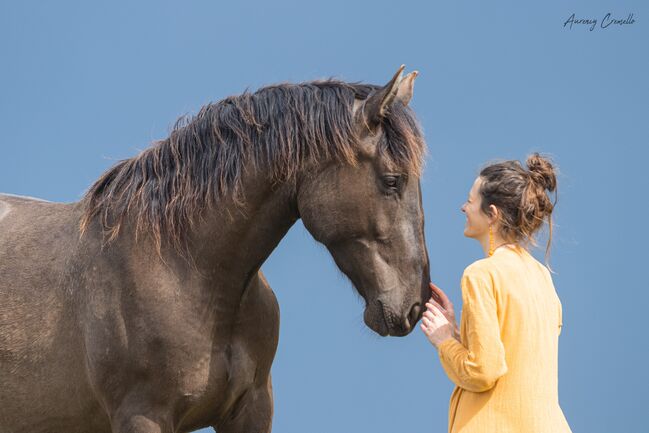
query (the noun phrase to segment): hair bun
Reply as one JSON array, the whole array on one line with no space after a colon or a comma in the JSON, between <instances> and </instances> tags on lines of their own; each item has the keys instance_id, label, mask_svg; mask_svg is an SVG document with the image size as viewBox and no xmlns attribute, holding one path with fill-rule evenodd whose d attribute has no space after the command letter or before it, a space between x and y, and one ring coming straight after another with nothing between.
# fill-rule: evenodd
<instances>
[{"instance_id":1,"label":"hair bun","mask_svg":"<svg viewBox=\"0 0 649 433\"><path fill-rule=\"evenodd\" d=\"M556 180L555 170L550 160L542 156L537 152L536 152L527 157L526 162L532 181L543 187L551 192L553 192L556 188L557 181Z\"/></svg>"}]
</instances>

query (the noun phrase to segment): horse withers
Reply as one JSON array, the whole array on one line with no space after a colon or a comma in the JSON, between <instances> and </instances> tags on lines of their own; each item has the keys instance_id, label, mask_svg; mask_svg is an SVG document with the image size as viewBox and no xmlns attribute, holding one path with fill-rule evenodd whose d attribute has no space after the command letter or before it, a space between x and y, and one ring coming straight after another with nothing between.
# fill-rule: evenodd
<instances>
[{"instance_id":1,"label":"horse withers","mask_svg":"<svg viewBox=\"0 0 649 433\"><path fill-rule=\"evenodd\" d=\"M403 77L403 66L386 86L354 84L333 80L271 86L206 105L195 117L179 121L168 138L158 141L135 157L118 162L98 179L79 202L62 204L0 194L0 433L141 433L186 432L213 425L218 433L270 432L273 408L270 370L278 342L279 305L259 268L299 217L316 240L324 244L365 301L364 321L379 335L405 336L415 327L428 296L429 265L425 246L419 178L425 145L410 103L416 71Z\"/></svg>"}]
</instances>

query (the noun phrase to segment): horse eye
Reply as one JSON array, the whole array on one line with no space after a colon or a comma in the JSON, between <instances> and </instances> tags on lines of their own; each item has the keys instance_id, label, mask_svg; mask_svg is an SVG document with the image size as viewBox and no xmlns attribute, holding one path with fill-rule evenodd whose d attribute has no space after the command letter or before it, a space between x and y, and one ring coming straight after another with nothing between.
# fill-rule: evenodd
<instances>
[{"instance_id":1,"label":"horse eye","mask_svg":"<svg viewBox=\"0 0 649 433\"><path fill-rule=\"evenodd\" d=\"M383 182L386 188L392 191L396 191L399 189L400 185L400 176L398 175L387 175L383 177Z\"/></svg>"}]
</instances>

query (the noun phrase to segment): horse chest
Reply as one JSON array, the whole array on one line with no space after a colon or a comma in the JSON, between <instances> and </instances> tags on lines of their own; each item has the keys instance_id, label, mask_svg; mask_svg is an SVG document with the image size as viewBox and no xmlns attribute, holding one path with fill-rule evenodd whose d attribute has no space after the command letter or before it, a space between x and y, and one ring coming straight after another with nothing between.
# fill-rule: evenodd
<instances>
[{"instance_id":1,"label":"horse chest","mask_svg":"<svg viewBox=\"0 0 649 433\"><path fill-rule=\"evenodd\" d=\"M191 387L186 387L185 396L193 401L194 408L192 412L197 416L193 421L198 425L203 425L228 416L237 406L237 402L252 390L266 387L270 379L270 370L276 349L278 328L276 309L270 309L265 321L254 326L244 320L234 327L229 338L213 343L212 349L208 362L200 363L205 367L209 366L208 370L202 370L199 381L194 381ZM193 396L189 391L190 388L194 390ZM197 412L195 408L205 409Z\"/></svg>"}]
</instances>

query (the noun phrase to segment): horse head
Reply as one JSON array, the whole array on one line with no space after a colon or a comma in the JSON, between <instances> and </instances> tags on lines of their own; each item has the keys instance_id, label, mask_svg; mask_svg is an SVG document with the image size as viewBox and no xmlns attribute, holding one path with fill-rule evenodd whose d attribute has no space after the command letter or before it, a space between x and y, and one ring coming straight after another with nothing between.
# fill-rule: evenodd
<instances>
[{"instance_id":1,"label":"horse head","mask_svg":"<svg viewBox=\"0 0 649 433\"><path fill-rule=\"evenodd\" d=\"M421 316L424 304L429 296L429 265L424 236L424 220L419 179L424 142L413 112L408 106L417 72L402 76L403 66L384 87L373 86L365 96L357 98L351 110L355 133L355 162L350 164L334 161L320 166L299 179L297 194L298 210L305 226L316 239L327 247L339 268L346 274L365 301L364 322L379 335L407 336Z\"/></svg>"}]
</instances>

